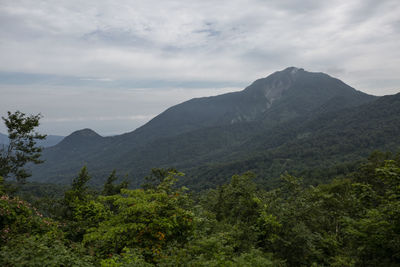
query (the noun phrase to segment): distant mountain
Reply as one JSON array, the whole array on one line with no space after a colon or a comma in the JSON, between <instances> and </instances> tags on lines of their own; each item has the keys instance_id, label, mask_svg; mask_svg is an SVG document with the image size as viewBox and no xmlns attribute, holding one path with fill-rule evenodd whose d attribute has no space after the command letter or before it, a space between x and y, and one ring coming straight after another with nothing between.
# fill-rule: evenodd
<instances>
[{"instance_id":1,"label":"distant mountain","mask_svg":"<svg viewBox=\"0 0 400 267\"><path fill-rule=\"evenodd\" d=\"M86 146L92 144L90 143L95 143L100 140L102 140L102 137L91 129L81 129L83 130L76 131L70 135L66 137L59 143L57 147L60 148L75 149L75 147L78 148L82 146Z\"/></svg>"},{"instance_id":2,"label":"distant mountain","mask_svg":"<svg viewBox=\"0 0 400 267\"><path fill-rule=\"evenodd\" d=\"M8 136L4 134L0 133L0 144L7 144L8 142Z\"/></svg>"},{"instance_id":3,"label":"distant mountain","mask_svg":"<svg viewBox=\"0 0 400 267\"><path fill-rule=\"evenodd\" d=\"M39 146L47 147L51 147L56 145L61 142L64 138L64 136L52 135L47 135L45 140L40 140L37 142Z\"/></svg>"},{"instance_id":4,"label":"distant mountain","mask_svg":"<svg viewBox=\"0 0 400 267\"><path fill-rule=\"evenodd\" d=\"M144 177L152 167L167 167L174 166L185 171L194 171L195 176L188 173L187 181L201 183L213 178L200 170L214 170L215 165L226 164L232 161L243 162L245 158L251 158L258 154L278 147L303 136L306 137L312 135L306 131L301 135L296 135L304 125L313 125L323 116L337 116L328 114L338 114L367 103L374 101L377 97L365 94L326 74L308 72L302 69L292 67L276 72L265 78L256 81L242 91L217 96L192 99L168 109L143 126L130 133L111 137L102 137L88 129L75 132L53 147L46 149L43 154L46 163L34 167L34 180L61 183L69 183L81 167L86 164L94 178L93 183L101 183L114 167L121 173L130 173L133 186L138 186ZM237 171L246 171L244 167L239 170L235 168L230 169ZM313 131L319 129L317 125Z\"/></svg>"},{"instance_id":5,"label":"distant mountain","mask_svg":"<svg viewBox=\"0 0 400 267\"><path fill-rule=\"evenodd\" d=\"M64 138L63 136L51 135L47 135L45 140L38 140L37 143L40 146L45 147L49 147L53 146L57 144ZM0 144L8 144L8 135L7 135L0 133Z\"/></svg>"}]
</instances>

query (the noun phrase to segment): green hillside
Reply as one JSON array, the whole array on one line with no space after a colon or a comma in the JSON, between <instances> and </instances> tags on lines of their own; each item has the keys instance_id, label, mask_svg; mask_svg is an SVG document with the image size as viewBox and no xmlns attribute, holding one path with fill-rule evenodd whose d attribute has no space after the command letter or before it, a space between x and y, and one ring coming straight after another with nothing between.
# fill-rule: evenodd
<instances>
[{"instance_id":1,"label":"green hillside","mask_svg":"<svg viewBox=\"0 0 400 267\"><path fill-rule=\"evenodd\" d=\"M242 91L212 97L193 99L170 108L143 126L132 132L115 137L102 137L88 129L75 132L66 138L59 144L44 151L43 158L47 161L33 169L35 181L59 183L69 183L74 175L83 165L87 165L94 177L92 183L101 184L115 167L120 174L128 174L133 186L138 186L152 167L175 167L188 173L191 185L197 184L201 187L218 184L217 180L213 183L205 173L220 172L220 176L231 170L240 172L256 168L262 174L271 160L262 160L264 165L260 169L257 158L275 158L275 150L289 142L296 142L301 136L305 141L320 136L319 130L324 127L324 119L317 119L321 116L336 116L336 112L354 107L373 101L378 98L363 93L328 75L321 73L314 73L292 67L274 73L265 78L256 81ZM275 163L273 176L277 175L289 165L289 170L298 170L298 165ZM295 159L291 150L285 149L290 153L287 157L291 162ZM305 159L302 169L308 166ZM213 179L219 179L217 174Z\"/></svg>"},{"instance_id":2,"label":"green hillside","mask_svg":"<svg viewBox=\"0 0 400 267\"><path fill-rule=\"evenodd\" d=\"M397 136L400 131L400 93L392 96L384 96L375 101L358 107L346 109L341 111L322 114L314 118L294 121L276 128L264 135L260 135L253 138L234 150L222 160L186 171L190 177L186 182L194 187L202 188L223 182L224 177L250 170L258 174L260 182L268 186L272 186L280 175L286 171L298 175L306 176L308 183L316 184L327 181L321 181L321 173L327 179L352 171L359 160L365 157L374 150L384 150L396 152L400 150L400 141ZM196 177L208 177L215 180L199 181Z\"/></svg>"}]
</instances>

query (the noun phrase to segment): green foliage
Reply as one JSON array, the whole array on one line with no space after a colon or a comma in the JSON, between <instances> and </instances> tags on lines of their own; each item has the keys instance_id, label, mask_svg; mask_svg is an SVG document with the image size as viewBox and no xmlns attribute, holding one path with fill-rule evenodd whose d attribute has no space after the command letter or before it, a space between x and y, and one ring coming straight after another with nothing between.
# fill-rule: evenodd
<instances>
[{"instance_id":1,"label":"green foliage","mask_svg":"<svg viewBox=\"0 0 400 267\"><path fill-rule=\"evenodd\" d=\"M59 216L66 220L73 221L75 209L79 204L84 202L89 199L90 195L88 193L88 188L86 184L90 179L86 166L84 166L80 171L77 177L76 176L73 180L71 189L66 191L64 195L63 203L63 208L60 212Z\"/></svg>"},{"instance_id":2,"label":"green foliage","mask_svg":"<svg viewBox=\"0 0 400 267\"><path fill-rule=\"evenodd\" d=\"M256 184L251 180L254 178L254 174L250 173L245 173L247 174L233 176L230 183L219 187L208 195L211 199L207 200L211 211L215 212L217 220L221 221L225 220L231 223L240 222L248 222L256 220L260 200L257 196L256 191Z\"/></svg>"},{"instance_id":3,"label":"green foliage","mask_svg":"<svg viewBox=\"0 0 400 267\"><path fill-rule=\"evenodd\" d=\"M211 190L202 201L203 207L210 212L214 213L217 223L222 229L218 230L222 232L230 238L230 245L234 251L238 253L246 251L249 248L253 247L256 242L258 236L256 223L260 214L262 204L259 193L256 188L256 184L253 182L254 174L250 173L246 173L242 175L234 175L231 179L230 183L219 187L215 190Z\"/></svg>"},{"instance_id":4,"label":"green foliage","mask_svg":"<svg viewBox=\"0 0 400 267\"><path fill-rule=\"evenodd\" d=\"M105 196L109 196L113 195L118 194L120 193L121 189L126 189L128 186L128 182L126 181L121 182L120 184L116 185L112 184L119 178L116 175L116 170L114 169L110 175L108 177L106 183L105 183L101 194Z\"/></svg>"},{"instance_id":5,"label":"green foliage","mask_svg":"<svg viewBox=\"0 0 400 267\"><path fill-rule=\"evenodd\" d=\"M198 198L188 195L185 188L176 188L177 177L184 175L172 170L153 170L153 182L144 189L129 190L124 188L111 195L114 189L115 173L111 174L107 182L108 194L97 196L86 185L90 177L85 167L75 179L72 188L66 193L62 203L68 212L58 217L59 222L46 218L25 201L3 195L0 200L1 229L0 264L5 265L38 266L39 261L51 266L87 266L91 265L112 266L357 266L398 266L400 259L400 161L398 156L375 152L354 173L317 186L304 185L304 180L288 174L282 175L278 187L268 191L259 190L252 174L234 175L229 183L199 194Z\"/></svg>"},{"instance_id":6,"label":"green foliage","mask_svg":"<svg viewBox=\"0 0 400 267\"><path fill-rule=\"evenodd\" d=\"M369 207L365 210L365 214L357 218L345 218L344 222L345 226L346 240L350 245L351 250L358 257L356 263L360 265L369 265L394 266L394 262L400 262L400 168L400 164L394 160L387 160L375 169L375 177L384 183L384 190L379 186L375 196L375 206Z\"/></svg>"},{"instance_id":7,"label":"green foliage","mask_svg":"<svg viewBox=\"0 0 400 267\"><path fill-rule=\"evenodd\" d=\"M37 235L19 235L2 247L0 251L0 266L30 266L34 267L48 266L52 266L56 267L61 266L93 266L93 258L87 255L85 251L78 245L71 248L67 246L61 241L51 236L45 235L41 236Z\"/></svg>"},{"instance_id":8,"label":"green foliage","mask_svg":"<svg viewBox=\"0 0 400 267\"><path fill-rule=\"evenodd\" d=\"M47 217L58 218L63 209L63 205L61 200L63 197L65 192L68 188L67 186L29 182L23 184L19 184L18 189L15 195L28 202L38 210L42 214Z\"/></svg>"},{"instance_id":9,"label":"green foliage","mask_svg":"<svg viewBox=\"0 0 400 267\"><path fill-rule=\"evenodd\" d=\"M91 179L87 169L85 165L79 173L77 177L74 178L71 189L66 191L62 203L62 209L61 214L59 214L60 219L67 220L66 231L69 238L74 241L80 242L87 231L93 227L97 227L99 223L103 221L110 216L111 212L105 204L97 200L93 191L91 191L87 185L87 182Z\"/></svg>"},{"instance_id":10,"label":"green foliage","mask_svg":"<svg viewBox=\"0 0 400 267\"><path fill-rule=\"evenodd\" d=\"M83 243L95 249L96 253L101 256L122 252L124 248L141 248L147 261L154 261L161 256L166 246L172 242L180 242L185 243L191 235L193 228L193 215L191 211L187 209L188 198L183 189L173 189L176 178L181 173L169 172L162 182L154 189L145 190L139 189L134 190L122 189L121 191L122 195L118 195L99 198L104 201L113 200L113 204L116 208L112 216L100 223L98 227L91 229L84 237Z\"/></svg>"},{"instance_id":11,"label":"green foliage","mask_svg":"<svg viewBox=\"0 0 400 267\"><path fill-rule=\"evenodd\" d=\"M57 235L62 233L57 230L57 223L48 218L43 218L43 215L28 203L18 198L13 198L3 194L0 198L0 246L13 239L14 236L21 234L43 234L49 232L51 232Z\"/></svg>"},{"instance_id":12,"label":"green foliage","mask_svg":"<svg viewBox=\"0 0 400 267\"><path fill-rule=\"evenodd\" d=\"M164 180L167 175L168 177L169 172L177 172L177 170L173 168L166 169L158 168L152 168L151 171L150 175L149 175L144 178L144 182L142 186L142 188L146 190L149 189L156 189Z\"/></svg>"},{"instance_id":13,"label":"green foliage","mask_svg":"<svg viewBox=\"0 0 400 267\"><path fill-rule=\"evenodd\" d=\"M261 267L264 266L285 266L284 261L274 260L271 254L263 252L259 250L250 248L248 251L237 255L234 253L233 249L223 235L219 235L217 236L208 236L190 243L183 248L179 249L175 248L170 254L162 258L157 264L157 266L233 266L244 266L248 267L257 266Z\"/></svg>"},{"instance_id":14,"label":"green foliage","mask_svg":"<svg viewBox=\"0 0 400 267\"><path fill-rule=\"evenodd\" d=\"M1 175L0 178L0 195L1 195L5 194L4 181L4 179Z\"/></svg>"},{"instance_id":15,"label":"green foliage","mask_svg":"<svg viewBox=\"0 0 400 267\"><path fill-rule=\"evenodd\" d=\"M86 166L83 166L79 173L77 177L73 179L72 185L72 189L65 194L72 199L76 198L79 200L83 200L88 197L87 196L88 188L87 183L90 179L91 178L88 173L87 168Z\"/></svg>"},{"instance_id":16,"label":"green foliage","mask_svg":"<svg viewBox=\"0 0 400 267\"><path fill-rule=\"evenodd\" d=\"M140 249L133 249L125 248L121 254L117 254L112 256L111 258L102 260L101 262L101 266L104 267L126 267L133 266L144 267L148 267L155 266L152 264L147 262L144 258Z\"/></svg>"},{"instance_id":17,"label":"green foliage","mask_svg":"<svg viewBox=\"0 0 400 267\"><path fill-rule=\"evenodd\" d=\"M266 218L267 226L259 228L263 233L260 245L265 249L274 253L274 256L285 260L289 266L331 265L336 266L395 266L399 259L400 245L398 241L400 232L399 199L398 189L400 173L399 164L393 160L376 161L377 157L373 155L367 163L363 165L359 172L346 179L338 179L328 184L315 187L304 188L292 177L284 177L284 182L281 187L266 194L265 199L265 213L260 218ZM368 177L363 176L364 172ZM366 171L370 169L372 173Z\"/></svg>"},{"instance_id":18,"label":"green foliage","mask_svg":"<svg viewBox=\"0 0 400 267\"><path fill-rule=\"evenodd\" d=\"M35 128L39 126L39 120L42 115L36 115L26 116L23 112L17 111L14 113L8 112L8 118L2 117L8 130L9 145L0 147L0 177L8 178L11 173L18 181L23 181L31 175L24 167L29 162L36 164L44 162L39 159L41 154L42 148L36 146L36 141L43 139L47 136L35 132Z\"/></svg>"}]
</instances>

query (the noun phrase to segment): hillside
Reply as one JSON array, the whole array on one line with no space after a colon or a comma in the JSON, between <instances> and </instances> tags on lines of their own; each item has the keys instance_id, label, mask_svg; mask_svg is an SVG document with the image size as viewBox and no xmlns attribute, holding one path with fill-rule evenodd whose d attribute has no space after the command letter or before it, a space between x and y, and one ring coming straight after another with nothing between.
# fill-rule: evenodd
<instances>
[{"instance_id":1,"label":"hillside","mask_svg":"<svg viewBox=\"0 0 400 267\"><path fill-rule=\"evenodd\" d=\"M125 136L139 138L145 136L146 141L155 138L172 136L202 128L229 125L236 123L258 121L262 120L277 123L307 114L317 109L325 108L325 111L336 110L344 107L357 105L372 100L374 97L355 90L339 80L322 73L314 73L293 67L289 67L285 70L276 72L265 78L257 80L240 92L229 93L217 96L192 99L168 109L140 128ZM329 105L330 102L338 98L342 100L338 105Z\"/></svg>"},{"instance_id":2,"label":"hillside","mask_svg":"<svg viewBox=\"0 0 400 267\"><path fill-rule=\"evenodd\" d=\"M305 177L307 183L317 184L325 181L321 181L321 176L327 179L344 174L352 170L358 161L366 157L374 150L379 150L396 152L400 150L400 143L398 136L400 129L400 93L392 96L384 96L373 102L357 107L346 109L340 111L322 114L314 118L295 121L277 127L266 133L269 136L258 135L228 153L223 160L218 161L188 170L185 182L193 188L205 188L211 185L224 183L231 175L249 170L258 174L259 182L271 187L276 183L278 176L288 170L293 174ZM197 179L197 177L208 177L206 184Z\"/></svg>"},{"instance_id":3,"label":"hillside","mask_svg":"<svg viewBox=\"0 0 400 267\"><path fill-rule=\"evenodd\" d=\"M325 122L318 116L336 116L337 112L361 105L375 100L376 97L365 94L326 74L309 72L297 68L291 67L256 81L242 91L211 97L193 99L168 109L143 126L132 132L115 137L102 137L88 129L76 132L67 137L59 144L44 151L43 156L47 163L34 167L34 180L67 184L85 163L94 177L93 182L101 183L114 167L122 174L129 173L133 186L138 186L152 167L175 167L188 172L189 178L200 184L211 177L198 169L214 169L214 165L234 160L241 161L282 145L293 140L297 127L310 127L315 124L313 131L319 130L318 121ZM245 167L238 171L246 171ZM303 130L304 134L308 135L307 131Z\"/></svg>"}]
</instances>

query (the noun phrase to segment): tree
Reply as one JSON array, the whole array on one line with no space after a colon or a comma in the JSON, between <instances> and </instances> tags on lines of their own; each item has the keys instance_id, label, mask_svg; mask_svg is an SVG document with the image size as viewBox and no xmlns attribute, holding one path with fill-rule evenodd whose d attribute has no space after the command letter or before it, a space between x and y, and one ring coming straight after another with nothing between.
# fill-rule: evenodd
<instances>
[{"instance_id":1,"label":"tree","mask_svg":"<svg viewBox=\"0 0 400 267\"><path fill-rule=\"evenodd\" d=\"M34 130L39 126L40 114L28 116L18 110L14 113L8 112L8 118L2 117L3 120L8 129L9 144L0 147L0 176L7 178L12 175L19 181L23 182L26 178L32 175L23 167L30 162L36 164L43 163L40 159L42 148L37 146L35 141L45 139L46 135L42 135Z\"/></svg>"},{"instance_id":2,"label":"tree","mask_svg":"<svg viewBox=\"0 0 400 267\"><path fill-rule=\"evenodd\" d=\"M164 168L152 168L151 171L150 175L146 176L144 179L145 181L143 185L142 184L142 188L146 190L151 189L156 189L163 181L169 174L171 172L176 172L178 171L174 168L162 169Z\"/></svg>"},{"instance_id":3,"label":"tree","mask_svg":"<svg viewBox=\"0 0 400 267\"><path fill-rule=\"evenodd\" d=\"M63 202L63 207L60 211L60 218L66 220L66 236L71 240L77 242L81 242L83 236L89 228L97 227L98 223L108 217L108 210L106 206L96 200L95 193L86 185L91 178L88 172L86 166L83 166L78 175L73 180L71 189L65 192Z\"/></svg>"},{"instance_id":4,"label":"tree","mask_svg":"<svg viewBox=\"0 0 400 267\"><path fill-rule=\"evenodd\" d=\"M92 198L87 183L91 178L87 170L87 166L83 166L79 173L73 180L71 189L66 191L64 195L63 205L65 209L62 213L62 217L72 220L75 207L80 202L88 202L89 199Z\"/></svg>"},{"instance_id":5,"label":"tree","mask_svg":"<svg viewBox=\"0 0 400 267\"><path fill-rule=\"evenodd\" d=\"M128 187L128 183L126 180L116 185L114 183L118 178L116 175L116 170L114 169L107 179L106 183L105 183L102 191L101 194L105 196L109 196L113 195L118 194L120 193L121 189L125 189Z\"/></svg>"},{"instance_id":6,"label":"tree","mask_svg":"<svg viewBox=\"0 0 400 267\"><path fill-rule=\"evenodd\" d=\"M110 255L125 253L126 257L133 258L137 256L126 252L130 250L136 250L143 255L146 261L150 262L154 262L163 257L169 247L178 244L183 244L187 242L192 235L194 226L193 221L193 214L189 207L189 200L184 188L178 189L173 189L178 176L182 176L182 173L171 171L155 189L149 189L145 190L141 189L132 190L126 189L121 189L121 194L112 196L101 196L99 199L105 202L113 201L113 204L116 208L112 215L99 223L98 227L93 227L88 230L83 239L84 244L91 247L101 257L107 257ZM116 260L121 260L118 255Z\"/></svg>"},{"instance_id":7,"label":"tree","mask_svg":"<svg viewBox=\"0 0 400 267\"><path fill-rule=\"evenodd\" d=\"M79 199L79 200L83 200L87 195L88 188L87 183L91 178L87 170L86 164L85 166L83 166L78 175L78 176L73 179L72 184L72 189L73 195Z\"/></svg>"}]
</instances>

